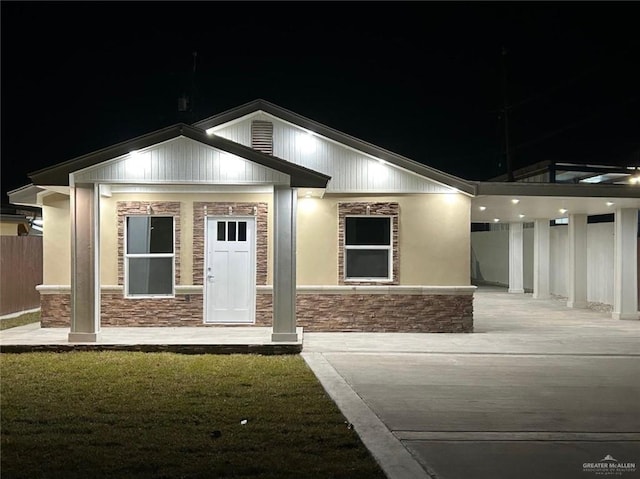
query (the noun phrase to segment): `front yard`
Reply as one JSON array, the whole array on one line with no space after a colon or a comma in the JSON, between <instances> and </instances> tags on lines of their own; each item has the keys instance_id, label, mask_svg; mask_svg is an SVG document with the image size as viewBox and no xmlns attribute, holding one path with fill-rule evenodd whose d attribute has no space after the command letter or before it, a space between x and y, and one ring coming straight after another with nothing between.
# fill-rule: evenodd
<instances>
[{"instance_id":1,"label":"front yard","mask_svg":"<svg viewBox=\"0 0 640 479\"><path fill-rule=\"evenodd\" d=\"M1 354L1 474L3 478L239 478L385 478L384 474L306 365L300 356L214 355L180 355L167 353L102 352Z\"/></svg>"}]
</instances>

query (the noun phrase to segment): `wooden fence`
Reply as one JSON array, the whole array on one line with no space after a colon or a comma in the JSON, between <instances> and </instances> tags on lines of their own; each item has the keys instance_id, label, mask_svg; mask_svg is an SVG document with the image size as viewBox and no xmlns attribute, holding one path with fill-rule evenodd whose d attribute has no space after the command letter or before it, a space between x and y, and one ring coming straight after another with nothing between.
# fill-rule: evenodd
<instances>
[{"instance_id":1,"label":"wooden fence","mask_svg":"<svg viewBox=\"0 0 640 479\"><path fill-rule=\"evenodd\" d=\"M36 236L0 236L0 315L3 315L40 307L40 297L35 287L43 282L42 237Z\"/></svg>"}]
</instances>

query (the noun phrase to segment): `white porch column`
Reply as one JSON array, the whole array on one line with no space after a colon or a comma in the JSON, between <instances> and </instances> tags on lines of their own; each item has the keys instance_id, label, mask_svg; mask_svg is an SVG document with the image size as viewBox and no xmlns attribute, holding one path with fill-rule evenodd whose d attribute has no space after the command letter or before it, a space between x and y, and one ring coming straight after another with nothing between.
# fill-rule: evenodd
<instances>
[{"instance_id":1,"label":"white porch column","mask_svg":"<svg viewBox=\"0 0 640 479\"><path fill-rule=\"evenodd\" d=\"M508 293L524 293L523 278L524 274L523 259L523 223L509 223L509 284Z\"/></svg>"},{"instance_id":2,"label":"white porch column","mask_svg":"<svg viewBox=\"0 0 640 479\"><path fill-rule=\"evenodd\" d=\"M297 341L296 322L296 225L297 203L297 192L295 188L275 186L274 191L274 264L273 289L273 314L272 341Z\"/></svg>"},{"instance_id":3,"label":"white porch column","mask_svg":"<svg viewBox=\"0 0 640 479\"><path fill-rule=\"evenodd\" d=\"M614 282L614 306L612 314L613 319L638 319L637 282L637 245L638 223L638 210L633 208L618 208L615 213Z\"/></svg>"},{"instance_id":4,"label":"white porch column","mask_svg":"<svg viewBox=\"0 0 640 479\"><path fill-rule=\"evenodd\" d=\"M550 225L548 219L536 219L534 227L534 243L533 266L533 298L540 299L545 299L550 297Z\"/></svg>"},{"instance_id":5,"label":"white porch column","mask_svg":"<svg viewBox=\"0 0 640 479\"><path fill-rule=\"evenodd\" d=\"M583 214L570 214L568 225L568 239L569 269L567 277L567 289L568 297L567 306L573 308L587 308L587 215Z\"/></svg>"},{"instance_id":6,"label":"white porch column","mask_svg":"<svg viewBox=\"0 0 640 479\"><path fill-rule=\"evenodd\" d=\"M88 184L77 184L71 187L71 324L68 342L94 342L100 340L100 238L99 223L100 213L99 209L100 201L98 185Z\"/></svg>"}]
</instances>

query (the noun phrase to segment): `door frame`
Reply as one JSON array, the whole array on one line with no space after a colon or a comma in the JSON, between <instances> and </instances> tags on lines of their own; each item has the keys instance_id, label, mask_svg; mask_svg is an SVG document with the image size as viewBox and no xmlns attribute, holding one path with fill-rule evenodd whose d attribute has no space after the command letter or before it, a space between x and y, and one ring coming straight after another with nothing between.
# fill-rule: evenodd
<instances>
[{"instance_id":1,"label":"door frame","mask_svg":"<svg viewBox=\"0 0 640 479\"><path fill-rule=\"evenodd\" d=\"M203 277L203 324L221 324L246 325L255 324L256 320L256 302L257 254L257 228L258 222L255 215L205 215L204 220L204 254ZM253 231L253 237L250 242L251 254L250 253L251 271L249 281L251 299L250 312L250 319L247 321L222 321L208 320L208 301L209 283L207 280L207 267L209 260L209 230L208 226L210 220L215 221L222 220L227 221L231 220L234 221L252 221L254 226Z\"/></svg>"}]
</instances>

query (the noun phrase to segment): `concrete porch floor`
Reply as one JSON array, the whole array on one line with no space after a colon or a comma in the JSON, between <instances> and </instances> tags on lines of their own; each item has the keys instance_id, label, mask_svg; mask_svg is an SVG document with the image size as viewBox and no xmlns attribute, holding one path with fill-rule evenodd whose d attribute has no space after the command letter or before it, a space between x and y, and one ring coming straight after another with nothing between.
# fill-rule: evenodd
<instances>
[{"instance_id":1,"label":"concrete porch floor","mask_svg":"<svg viewBox=\"0 0 640 479\"><path fill-rule=\"evenodd\" d=\"M272 329L268 327L203 327L199 328L189 327L110 327L102 329L100 341L95 343L68 343L69 328L40 328L39 322L27 325L0 331L0 351L5 352L85 350L102 350L163 351L197 354L208 353L224 354L229 353L282 354L296 354L302 350L303 338L303 328L297 328L298 342L271 342Z\"/></svg>"}]
</instances>

